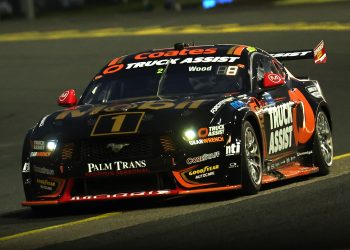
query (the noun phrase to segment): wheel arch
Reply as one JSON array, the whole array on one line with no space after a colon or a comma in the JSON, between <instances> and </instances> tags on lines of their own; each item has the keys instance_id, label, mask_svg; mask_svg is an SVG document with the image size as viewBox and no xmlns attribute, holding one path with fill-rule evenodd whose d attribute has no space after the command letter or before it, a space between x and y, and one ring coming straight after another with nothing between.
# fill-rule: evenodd
<instances>
[{"instance_id":1,"label":"wheel arch","mask_svg":"<svg viewBox=\"0 0 350 250\"><path fill-rule=\"evenodd\" d=\"M29 153L30 147L30 140L33 130L34 129L29 129L27 132L25 137L23 141L22 148L22 166L23 164L26 159L25 159L28 153Z\"/></svg>"},{"instance_id":2,"label":"wheel arch","mask_svg":"<svg viewBox=\"0 0 350 250\"><path fill-rule=\"evenodd\" d=\"M257 116L252 112L248 112L246 115L245 120L244 118L243 122L246 121L250 122L250 123L253 127L256 134L257 135L261 153L263 168L264 166L264 153L262 152L266 152L266 148L264 147L262 134L262 130Z\"/></svg>"},{"instance_id":3,"label":"wheel arch","mask_svg":"<svg viewBox=\"0 0 350 250\"><path fill-rule=\"evenodd\" d=\"M325 102L321 102L319 105L318 109L316 113L317 114L319 110L323 111L327 117L331 130L332 132L333 130L333 125L331 117L331 115L329 107Z\"/></svg>"}]
</instances>

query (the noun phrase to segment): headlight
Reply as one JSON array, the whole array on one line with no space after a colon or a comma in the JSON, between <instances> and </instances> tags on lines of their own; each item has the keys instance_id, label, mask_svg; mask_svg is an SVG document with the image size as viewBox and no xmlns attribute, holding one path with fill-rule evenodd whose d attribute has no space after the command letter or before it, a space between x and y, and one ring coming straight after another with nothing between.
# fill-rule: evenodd
<instances>
[{"instance_id":1,"label":"headlight","mask_svg":"<svg viewBox=\"0 0 350 250\"><path fill-rule=\"evenodd\" d=\"M46 147L48 151L54 151L55 151L55 150L57 146L57 140L49 140L48 142L47 140Z\"/></svg>"},{"instance_id":2,"label":"headlight","mask_svg":"<svg viewBox=\"0 0 350 250\"><path fill-rule=\"evenodd\" d=\"M194 130L190 129L188 130L186 130L183 135L183 138L188 141L194 140L196 137L196 132Z\"/></svg>"}]
</instances>

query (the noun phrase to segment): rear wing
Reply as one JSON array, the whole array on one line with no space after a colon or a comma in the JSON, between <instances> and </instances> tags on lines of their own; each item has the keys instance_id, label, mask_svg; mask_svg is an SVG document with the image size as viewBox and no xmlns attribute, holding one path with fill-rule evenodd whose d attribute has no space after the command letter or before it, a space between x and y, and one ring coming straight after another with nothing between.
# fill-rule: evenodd
<instances>
[{"instance_id":1,"label":"rear wing","mask_svg":"<svg viewBox=\"0 0 350 250\"><path fill-rule=\"evenodd\" d=\"M306 50L288 51L282 52L270 53L270 55L281 61L290 60L312 59L313 59L315 64L321 64L326 63L327 59L327 58L324 41L322 40L314 49Z\"/></svg>"}]
</instances>

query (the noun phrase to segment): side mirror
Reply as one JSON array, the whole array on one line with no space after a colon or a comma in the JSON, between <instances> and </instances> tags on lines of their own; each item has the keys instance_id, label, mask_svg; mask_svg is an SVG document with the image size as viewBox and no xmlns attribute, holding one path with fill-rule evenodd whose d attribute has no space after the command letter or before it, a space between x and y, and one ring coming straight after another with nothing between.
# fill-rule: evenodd
<instances>
[{"instance_id":1,"label":"side mirror","mask_svg":"<svg viewBox=\"0 0 350 250\"><path fill-rule=\"evenodd\" d=\"M57 100L57 104L60 106L67 107L71 107L76 105L78 101L76 95L75 96L75 91L74 89L70 89L66 91L65 91L59 96Z\"/></svg>"},{"instance_id":2,"label":"side mirror","mask_svg":"<svg viewBox=\"0 0 350 250\"><path fill-rule=\"evenodd\" d=\"M272 73L266 73L264 74L263 83L263 87L268 88L269 88L285 84L285 81L280 75Z\"/></svg>"}]
</instances>

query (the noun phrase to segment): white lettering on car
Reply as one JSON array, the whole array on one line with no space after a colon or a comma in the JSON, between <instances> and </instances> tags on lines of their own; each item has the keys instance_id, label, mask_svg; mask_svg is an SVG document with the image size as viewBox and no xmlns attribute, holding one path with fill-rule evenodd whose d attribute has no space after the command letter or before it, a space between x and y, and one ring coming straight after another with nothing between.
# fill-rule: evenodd
<instances>
[{"instance_id":1,"label":"white lettering on car","mask_svg":"<svg viewBox=\"0 0 350 250\"><path fill-rule=\"evenodd\" d=\"M223 106L225 103L233 101L234 99L233 97L229 97L229 98L224 99L217 103L210 111L212 114L215 114L221 106Z\"/></svg>"},{"instance_id":2,"label":"white lettering on car","mask_svg":"<svg viewBox=\"0 0 350 250\"><path fill-rule=\"evenodd\" d=\"M138 161L129 161L131 162L118 161L107 163L89 163L87 164L88 168L88 173L104 171L114 171L112 170L119 171L129 169L133 169L144 168L148 165L146 165L146 160L140 160Z\"/></svg>"},{"instance_id":3,"label":"white lettering on car","mask_svg":"<svg viewBox=\"0 0 350 250\"><path fill-rule=\"evenodd\" d=\"M226 146L226 156L231 156L238 155L240 152L240 146L241 142L240 140L236 140L236 142Z\"/></svg>"},{"instance_id":4,"label":"white lettering on car","mask_svg":"<svg viewBox=\"0 0 350 250\"><path fill-rule=\"evenodd\" d=\"M292 146L293 121L292 112L292 108L289 102L276 107L272 107L268 108L268 112L270 124L271 134L270 132L269 154L273 154L287 149Z\"/></svg>"},{"instance_id":5,"label":"white lettering on car","mask_svg":"<svg viewBox=\"0 0 350 250\"><path fill-rule=\"evenodd\" d=\"M189 67L189 71L192 72L197 72L210 71L212 70L212 66L206 67L190 66Z\"/></svg>"}]
</instances>

